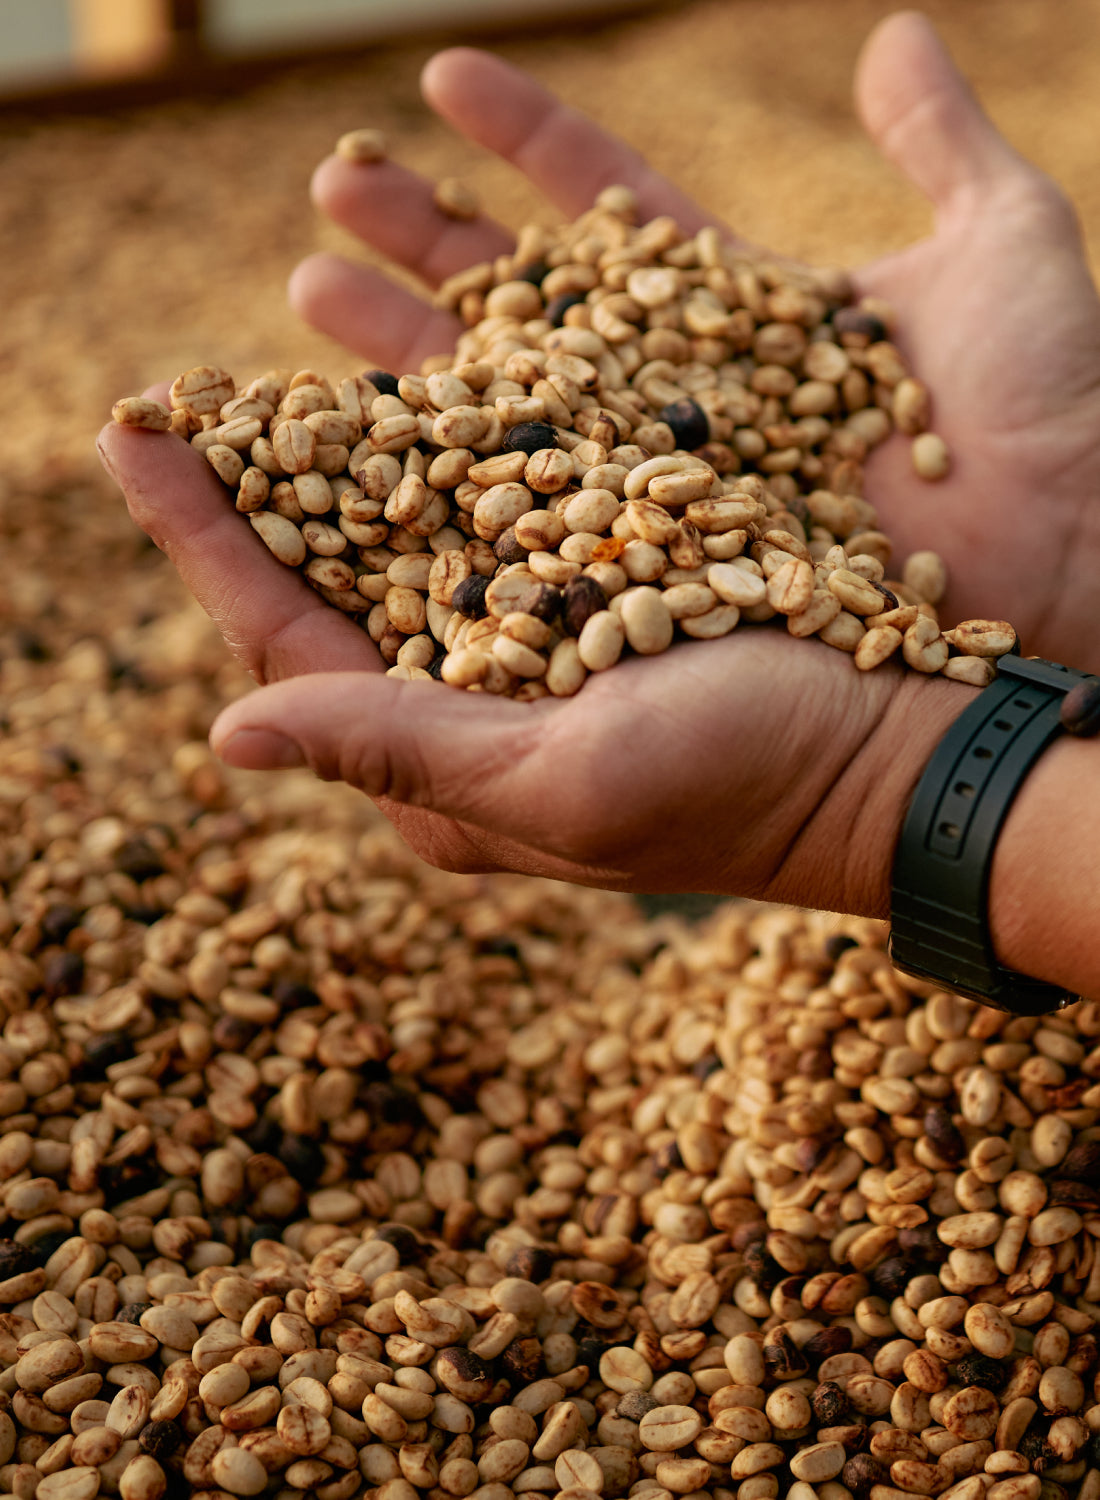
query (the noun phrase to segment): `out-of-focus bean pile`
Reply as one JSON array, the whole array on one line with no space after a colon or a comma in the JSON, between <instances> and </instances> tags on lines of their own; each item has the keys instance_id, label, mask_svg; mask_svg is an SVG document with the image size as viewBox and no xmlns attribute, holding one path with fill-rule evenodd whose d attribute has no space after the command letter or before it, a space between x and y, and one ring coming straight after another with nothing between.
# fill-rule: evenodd
<instances>
[{"instance_id":1,"label":"out-of-focus bean pile","mask_svg":"<svg viewBox=\"0 0 1100 1500\"><path fill-rule=\"evenodd\" d=\"M83 785L79 742L19 756L19 724L5 760L0 1045L0 1493L54 1500L187 1494L512 1500L512 1496L870 1500L941 1494L966 1500L1052 1500L1100 1493L1096 1315L1100 1292L1100 1007L1086 1003L1048 1019L1012 1019L896 976L882 953L878 925L735 905L695 932L670 918L647 926L623 898L518 878L448 877L423 870L386 829L342 827L334 807L304 828L300 809L233 801L225 775L201 744L182 745L158 780L158 818L114 812L93 751ZM130 685L86 654L68 662L52 698L71 725L113 705L124 724ZM21 777L30 805L12 804Z\"/></svg>"}]
</instances>

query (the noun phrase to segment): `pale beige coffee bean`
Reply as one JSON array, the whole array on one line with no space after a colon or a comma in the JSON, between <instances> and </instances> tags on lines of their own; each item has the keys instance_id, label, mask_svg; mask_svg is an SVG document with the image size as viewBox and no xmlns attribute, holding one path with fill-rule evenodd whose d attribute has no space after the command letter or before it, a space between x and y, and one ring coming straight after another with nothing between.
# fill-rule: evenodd
<instances>
[{"instance_id":1,"label":"pale beige coffee bean","mask_svg":"<svg viewBox=\"0 0 1100 1500\"><path fill-rule=\"evenodd\" d=\"M868 629L859 642L853 655L854 664L860 670L871 670L880 665L891 657L903 643L902 633L892 627L875 625Z\"/></svg>"},{"instance_id":2,"label":"pale beige coffee bean","mask_svg":"<svg viewBox=\"0 0 1100 1500\"><path fill-rule=\"evenodd\" d=\"M14 1365L14 1380L19 1389L40 1394L60 1381L84 1371L84 1355L78 1343L68 1337L54 1337L28 1350Z\"/></svg>"},{"instance_id":3,"label":"pale beige coffee bean","mask_svg":"<svg viewBox=\"0 0 1100 1500\"><path fill-rule=\"evenodd\" d=\"M702 1419L694 1409L685 1405L671 1404L657 1407L644 1415L639 1423L638 1435L644 1447L649 1451L664 1452L674 1451L691 1444L702 1429Z\"/></svg>"},{"instance_id":4,"label":"pale beige coffee bean","mask_svg":"<svg viewBox=\"0 0 1100 1500\"><path fill-rule=\"evenodd\" d=\"M305 560L307 553L306 543L299 528L283 517L267 511L258 511L249 515L250 524L276 558L286 566L299 567Z\"/></svg>"},{"instance_id":5,"label":"pale beige coffee bean","mask_svg":"<svg viewBox=\"0 0 1100 1500\"><path fill-rule=\"evenodd\" d=\"M735 604L720 604L702 614L679 618L678 627L682 633L692 639L718 639L730 633L737 626L742 613Z\"/></svg>"},{"instance_id":6,"label":"pale beige coffee bean","mask_svg":"<svg viewBox=\"0 0 1100 1500\"><path fill-rule=\"evenodd\" d=\"M129 1460L118 1481L118 1492L122 1500L161 1500L167 1489L167 1477L160 1464L149 1454L138 1454Z\"/></svg>"},{"instance_id":7,"label":"pale beige coffee bean","mask_svg":"<svg viewBox=\"0 0 1100 1500\"><path fill-rule=\"evenodd\" d=\"M599 1495L604 1489L604 1474L601 1465L592 1453L583 1449L571 1448L558 1455L554 1464L554 1478L562 1490L574 1487Z\"/></svg>"},{"instance_id":8,"label":"pale beige coffee bean","mask_svg":"<svg viewBox=\"0 0 1100 1500\"><path fill-rule=\"evenodd\" d=\"M847 1459L847 1452L841 1442L819 1442L802 1449L793 1455L790 1461L791 1473L798 1479L813 1485L820 1484L839 1475Z\"/></svg>"},{"instance_id":9,"label":"pale beige coffee bean","mask_svg":"<svg viewBox=\"0 0 1100 1500\"><path fill-rule=\"evenodd\" d=\"M839 599L844 610L857 616L866 617L881 613L885 606L885 597L869 582L846 568L838 568L827 577L826 586Z\"/></svg>"},{"instance_id":10,"label":"pale beige coffee bean","mask_svg":"<svg viewBox=\"0 0 1100 1500\"><path fill-rule=\"evenodd\" d=\"M839 599L827 589L815 588L807 605L799 614L787 616L787 629L789 634L797 638L804 638L821 631L835 620L842 610Z\"/></svg>"},{"instance_id":11,"label":"pale beige coffee bean","mask_svg":"<svg viewBox=\"0 0 1100 1500\"><path fill-rule=\"evenodd\" d=\"M236 500L236 510L247 513L257 510L267 502L271 489L271 483L267 474L254 464L243 469L238 485L238 494Z\"/></svg>"},{"instance_id":12,"label":"pale beige coffee bean","mask_svg":"<svg viewBox=\"0 0 1100 1500\"><path fill-rule=\"evenodd\" d=\"M280 1438L292 1453L308 1456L320 1454L331 1438L332 1430L326 1416L309 1405L300 1404L292 1406L284 1406L277 1417L276 1430Z\"/></svg>"},{"instance_id":13,"label":"pale beige coffee bean","mask_svg":"<svg viewBox=\"0 0 1100 1500\"><path fill-rule=\"evenodd\" d=\"M705 614L716 606L718 602L716 595L707 585L701 582L678 584L664 589L661 597L673 620L678 621Z\"/></svg>"},{"instance_id":14,"label":"pale beige coffee bean","mask_svg":"<svg viewBox=\"0 0 1100 1500\"><path fill-rule=\"evenodd\" d=\"M764 578L725 561L709 565L706 575L707 584L722 602L744 608L750 608L763 602L766 598L767 586Z\"/></svg>"},{"instance_id":15,"label":"pale beige coffee bean","mask_svg":"<svg viewBox=\"0 0 1100 1500\"><path fill-rule=\"evenodd\" d=\"M238 486L245 470L244 461L235 450L223 444L215 442L206 448L204 457L226 485L232 488Z\"/></svg>"},{"instance_id":16,"label":"pale beige coffee bean","mask_svg":"<svg viewBox=\"0 0 1100 1500\"><path fill-rule=\"evenodd\" d=\"M681 526L664 507L650 500L638 499L626 503L624 513L635 535L645 541L658 546L667 546L681 534Z\"/></svg>"},{"instance_id":17,"label":"pale beige coffee bean","mask_svg":"<svg viewBox=\"0 0 1100 1500\"><path fill-rule=\"evenodd\" d=\"M784 1450L773 1443L765 1442L758 1442L747 1445L734 1456L730 1467L732 1477L740 1481L776 1468L786 1461Z\"/></svg>"},{"instance_id":18,"label":"pale beige coffee bean","mask_svg":"<svg viewBox=\"0 0 1100 1500\"><path fill-rule=\"evenodd\" d=\"M947 590L947 568L938 554L927 549L911 554L902 568L902 583L923 599L933 604L938 604Z\"/></svg>"},{"instance_id":19,"label":"pale beige coffee bean","mask_svg":"<svg viewBox=\"0 0 1100 1500\"><path fill-rule=\"evenodd\" d=\"M437 182L433 188L432 200L435 207L448 218L463 221L475 219L480 211L480 202L474 190L467 184L456 178L448 177Z\"/></svg>"},{"instance_id":20,"label":"pale beige coffee bean","mask_svg":"<svg viewBox=\"0 0 1100 1500\"><path fill-rule=\"evenodd\" d=\"M335 147L336 154L344 160L356 164L369 164L385 160L388 153L388 145L385 135L381 130L373 128L361 128L344 133L338 140Z\"/></svg>"},{"instance_id":21,"label":"pale beige coffee bean","mask_svg":"<svg viewBox=\"0 0 1100 1500\"><path fill-rule=\"evenodd\" d=\"M347 539L339 529L313 518L303 523L300 533L310 553L324 557L337 557L347 549Z\"/></svg>"},{"instance_id":22,"label":"pale beige coffee bean","mask_svg":"<svg viewBox=\"0 0 1100 1500\"><path fill-rule=\"evenodd\" d=\"M578 641L567 637L558 643L551 652L544 679L547 688L554 697L569 697L579 691L587 675L587 669L581 658Z\"/></svg>"},{"instance_id":23,"label":"pale beige coffee bean","mask_svg":"<svg viewBox=\"0 0 1100 1500\"><path fill-rule=\"evenodd\" d=\"M480 445L491 430L490 421L492 414L484 408L467 404L453 407L434 418L431 424L430 438L432 442L445 449L467 449L474 447L480 449ZM374 428L368 436L375 445ZM397 451L391 447L384 451ZM393 418L395 423L403 419ZM420 431L418 423L417 431L419 439Z\"/></svg>"},{"instance_id":24,"label":"pale beige coffee bean","mask_svg":"<svg viewBox=\"0 0 1100 1500\"><path fill-rule=\"evenodd\" d=\"M853 654L866 631L862 620L855 615L842 608L836 616L817 631L818 638L830 646Z\"/></svg>"},{"instance_id":25,"label":"pale beige coffee bean","mask_svg":"<svg viewBox=\"0 0 1100 1500\"><path fill-rule=\"evenodd\" d=\"M578 655L582 664L588 671L595 672L607 670L619 660L625 640L625 630L620 618L609 610L602 610L591 615L585 623L577 640Z\"/></svg>"},{"instance_id":26,"label":"pale beige coffee bean","mask_svg":"<svg viewBox=\"0 0 1100 1500\"><path fill-rule=\"evenodd\" d=\"M197 417L220 412L221 407L235 395L235 386L232 377L225 371L213 366L197 366L178 376L170 388L170 397L173 408L184 408Z\"/></svg>"},{"instance_id":27,"label":"pale beige coffee bean","mask_svg":"<svg viewBox=\"0 0 1100 1500\"><path fill-rule=\"evenodd\" d=\"M609 1389L623 1393L633 1390L648 1391L653 1384L654 1376L652 1369L642 1355L632 1348L626 1346L611 1348L601 1355L598 1368L599 1377Z\"/></svg>"},{"instance_id":28,"label":"pale beige coffee bean","mask_svg":"<svg viewBox=\"0 0 1100 1500\"><path fill-rule=\"evenodd\" d=\"M620 501L611 491L602 489L582 489L565 507L561 517L567 531L599 534L609 527L620 511Z\"/></svg>"},{"instance_id":29,"label":"pale beige coffee bean","mask_svg":"<svg viewBox=\"0 0 1100 1500\"><path fill-rule=\"evenodd\" d=\"M168 431L172 423L172 412L161 403L149 398L137 397L128 397L117 401L112 408L112 418L117 424L152 431Z\"/></svg>"},{"instance_id":30,"label":"pale beige coffee bean","mask_svg":"<svg viewBox=\"0 0 1100 1500\"><path fill-rule=\"evenodd\" d=\"M980 1386L970 1386L959 1391L948 1399L943 1408L942 1423L952 1435L964 1441L973 1441L993 1437L1001 1414L1001 1407L995 1395Z\"/></svg>"},{"instance_id":31,"label":"pale beige coffee bean","mask_svg":"<svg viewBox=\"0 0 1100 1500\"><path fill-rule=\"evenodd\" d=\"M992 1358L1001 1359L1008 1358L1015 1346L1015 1338L1013 1326L998 1307L978 1301L968 1309L964 1321L965 1334L977 1351Z\"/></svg>"},{"instance_id":32,"label":"pale beige coffee bean","mask_svg":"<svg viewBox=\"0 0 1100 1500\"><path fill-rule=\"evenodd\" d=\"M780 566L767 581L765 588L767 601L776 612L785 615L798 615L808 607L814 592L815 583L813 567L808 562L793 558Z\"/></svg>"},{"instance_id":33,"label":"pale beige coffee bean","mask_svg":"<svg viewBox=\"0 0 1100 1500\"><path fill-rule=\"evenodd\" d=\"M961 623L952 630L950 640L957 650L968 655L980 657L998 657L1012 650L1016 642L1016 634L1012 626L1004 621L980 620L969 620Z\"/></svg>"},{"instance_id":34,"label":"pale beige coffee bean","mask_svg":"<svg viewBox=\"0 0 1100 1500\"><path fill-rule=\"evenodd\" d=\"M910 436L921 434L927 428L931 414L931 404L928 390L924 383L910 376L904 376L894 387L890 412L899 431Z\"/></svg>"},{"instance_id":35,"label":"pale beige coffee bean","mask_svg":"<svg viewBox=\"0 0 1100 1500\"><path fill-rule=\"evenodd\" d=\"M521 572L511 572L494 577L485 591L485 604L490 614L498 621L507 615L520 609L537 583L533 574Z\"/></svg>"},{"instance_id":36,"label":"pale beige coffee bean","mask_svg":"<svg viewBox=\"0 0 1100 1500\"><path fill-rule=\"evenodd\" d=\"M902 652L905 663L915 670L927 673L939 672L946 667L949 657L949 649L947 643L940 634L938 625L927 617L920 617L905 630L902 645Z\"/></svg>"},{"instance_id":37,"label":"pale beige coffee bean","mask_svg":"<svg viewBox=\"0 0 1100 1500\"><path fill-rule=\"evenodd\" d=\"M950 453L943 439L934 433L925 431L914 438L911 447L912 462L915 473L922 479L933 482L945 478L951 467Z\"/></svg>"},{"instance_id":38,"label":"pale beige coffee bean","mask_svg":"<svg viewBox=\"0 0 1100 1500\"><path fill-rule=\"evenodd\" d=\"M314 556L304 564L303 573L306 578L318 586L336 592L344 592L352 590L355 585L355 575L350 565L341 559Z\"/></svg>"},{"instance_id":39,"label":"pale beige coffee bean","mask_svg":"<svg viewBox=\"0 0 1100 1500\"><path fill-rule=\"evenodd\" d=\"M941 670L942 675L956 681L960 681L979 688L987 686L993 681L996 675L996 669L993 661L987 658L972 656L960 656L948 660Z\"/></svg>"},{"instance_id":40,"label":"pale beige coffee bean","mask_svg":"<svg viewBox=\"0 0 1100 1500\"><path fill-rule=\"evenodd\" d=\"M651 588L639 588L626 591L613 602L620 604L619 617L627 643L640 655L654 655L666 650L673 640L673 619L662 594Z\"/></svg>"},{"instance_id":41,"label":"pale beige coffee bean","mask_svg":"<svg viewBox=\"0 0 1100 1500\"><path fill-rule=\"evenodd\" d=\"M516 676L527 679L542 677L547 669L548 661L539 652L502 632L494 638L492 645L492 653L505 669Z\"/></svg>"},{"instance_id":42,"label":"pale beige coffee bean","mask_svg":"<svg viewBox=\"0 0 1100 1500\"><path fill-rule=\"evenodd\" d=\"M475 504L473 513L475 525L497 534L515 524L520 517L532 509L534 501L531 493L523 484L510 483L495 485L485 491Z\"/></svg>"},{"instance_id":43,"label":"pale beige coffee bean","mask_svg":"<svg viewBox=\"0 0 1100 1500\"><path fill-rule=\"evenodd\" d=\"M222 1447L209 1461L210 1476L217 1486L233 1495L242 1496L258 1495L267 1487L267 1472L259 1458L239 1447Z\"/></svg>"},{"instance_id":44,"label":"pale beige coffee bean","mask_svg":"<svg viewBox=\"0 0 1100 1500\"><path fill-rule=\"evenodd\" d=\"M513 612L502 617L499 623L500 633L537 651L542 649L548 644L551 634L550 626L544 621L530 614L519 612Z\"/></svg>"},{"instance_id":45,"label":"pale beige coffee bean","mask_svg":"<svg viewBox=\"0 0 1100 1500\"><path fill-rule=\"evenodd\" d=\"M106 1321L94 1326L88 1336L88 1347L95 1358L104 1360L111 1365L147 1359L156 1352L158 1345L156 1337L139 1326L115 1321Z\"/></svg>"},{"instance_id":46,"label":"pale beige coffee bean","mask_svg":"<svg viewBox=\"0 0 1100 1500\"><path fill-rule=\"evenodd\" d=\"M548 551L558 546L565 536L565 521L555 511L531 509L517 517L514 525L517 544L531 552Z\"/></svg>"},{"instance_id":47,"label":"pale beige coffee bean","mask_svg":"<svg viewBox=\"0 0 1100 1500\"><path fill-rule=\"evenodd\" d=\"M399 414L374 421L364 439L373 455L392 455L405 452L422 439L420 421L414 415ZM278 456L278 445L273 435L273 442ZM466 446L461 442L456 442L454 446Z\"/></svg>"},{"instance_id":48,"label":"pale beige coffee bean","mask_svg":"<svg viewBox=\"0 0 1100 1500\"><path fill-rule=\"evenodd\" d=\"M707 466L700 468L692 468L673 473L656 475L649 482L647 493L650 500L665 508L680 508L689 507L687 518L697 525L701 523L689 512L693 502L700 501L710 495L714 482L714 472Z\"/></svg>"},{"instance_id":49,"label":"pale beige coffee bean","mask_svg":"<svg viewBox=\"0 0 1100 1500\"><path fill-rule=\"evenodd\" d=\"M1079 1213L1066 1205L1047 1209L1037 1214L1030 1224L1028 1231L1028 1242L1036 1246L1048 1246L1060 1244L1073 1238L1082 1229L1083 1221Z\"/></svg>"},{"instance_id":50,"label":"pale beige coffee bean","mask_svg":"<svg viewBox=\"0 0 1100 1500\"><path fill-rule=\"evenodd\" d=\"M289 418L271 432L271 442L275 458L283 472L292 475L305 474L311 469L316 448L316 440L309 428L301 420Z\"/></svg>"},{"instance_id":51,"label":"pale beige coffee bean","mask_svg":"<svg viewBox=\"0 0 1100 1500\"><path fill-rule=\"evenodd\" d=\"M80 1467L63 1470L39 1479L32 1493L43 1500L94 1500L100 1489L101 1476L98 1467Z\"/></svg>"},{"instance_id":52,"label":"pale beige coffee bean","mask_svg":"<svg viewBox=\"0 0 1100 1500\"><path fill-rule=\"evenodd\" d=\"M639 539L628 541L617 561L630 581L637 583L657 582L668 570L669 561L666 553L661 549ZM600 545L597 537L585 561L592 561L592 552ZM568 545L568 539L562 546L563 555Z\"/></svg>"},{"instance_id":53,"label":"pale beige coffee bean","mask_svg":"<svg viewBox=\"0 0 1100 1500\"><path fill-rule=\"evenodd\" d=\"M717 535L741 530L757 520L762 511L755 501L735 497L704 499L688 504L683 519L706 535Z\"/></svg>"}]
</instances>

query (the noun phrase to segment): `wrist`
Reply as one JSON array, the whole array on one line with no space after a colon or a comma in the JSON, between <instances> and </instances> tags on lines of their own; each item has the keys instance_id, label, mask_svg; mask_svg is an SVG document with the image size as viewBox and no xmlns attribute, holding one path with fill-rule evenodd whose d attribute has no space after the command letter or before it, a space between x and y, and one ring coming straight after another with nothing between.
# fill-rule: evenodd
<instances>
[{"instance_id":1,"label":"wrist","mask_svg":"<svg viewBox=\"0 0 1100 1500\"><path fill-rule=\"evenodd\" d=\"M1075 993L1100 995L1100 966L1096 954L1095 911L1100 885L1100 745L1063 736L1052 744L1035 765L1014 800L994 852L990 877L989 924L997 959L1007 967L1058 984Z\"/></svg>"},{"instance_id":2,"label":"wrist","mask_svg":"<svg viewBox=\"0 0 1100 1500\"><path fill-rule=\"evenodd\" d=\"M786 866L784 878L764 894L770 900L880 918L889 915L892 868L899 835L915 788L944 732L975 698L978 690L950 680L887 667L861 678L868 688L883 695L860 747L830 786Z\"/></svg>"},{"instance_id":3,"label":"wrist","mask_svg":"<svg viewBox=\"0 0 1100 1500\"><path fill-rule=\"evenodd\" d=\"M850 841L846 866L852 909L881 918L889 917L893 866L901 832L915 789L950 725L973 703L980 690L942 677L904 674L860 765L852 767L860 773L860 781L845 791L852 802Z\"/></svg>"}]
</instances>

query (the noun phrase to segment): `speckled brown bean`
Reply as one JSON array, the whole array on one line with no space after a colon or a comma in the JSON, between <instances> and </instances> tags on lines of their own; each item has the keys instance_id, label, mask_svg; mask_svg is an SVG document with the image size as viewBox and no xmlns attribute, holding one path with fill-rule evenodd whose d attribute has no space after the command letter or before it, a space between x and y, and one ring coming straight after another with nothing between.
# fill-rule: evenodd
<instances>
[{"instance_id":1,"label":"speckled brown bean","mask_svg":"<svg viewBox=\"0 0 1100 1500\"><path fill-rule=\"evenodd\" d=\"M172 422L172 412L161 403L148 398L136 397L128 397L117 401L112 408L112 419L120 425L151 431L168 431Z\"/></svg>"},{"instance_id":2,"label":"speckled brown bean","mask_svg":"<svg viewBox=\"0 0 1100 1500\"><path fill-rule=\"evenodd\" d=\"M225 371L213 366L197 366L179 375L172 384L170 391L171 404L175 408L184 408L197 417L220 412L221 407L235 395L234 379Z\"/></svg>"},{"instance_id":3,"label":"speckled brown bean","mask_svg":"<svg viewBox=\"0 0 1100 1500\"><path fill-rule=\"evenodd\" d=\"M306 559L306 540L293 521L284 516L278 516L270 510L256 510L248 518L253 530L257 531L269 551L288 567L300 567Z\"/></svg>"}]
</instances>

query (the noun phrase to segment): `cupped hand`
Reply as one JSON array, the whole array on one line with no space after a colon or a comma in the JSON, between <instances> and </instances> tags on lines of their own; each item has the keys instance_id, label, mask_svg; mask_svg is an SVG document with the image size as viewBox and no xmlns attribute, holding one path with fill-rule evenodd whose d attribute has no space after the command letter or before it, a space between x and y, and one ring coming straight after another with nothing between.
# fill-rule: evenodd
<instances>
[{"instance_id":1,"label":"cupped hand","mask_svg":"<svg viewBox=\"0 0 1100 1500\"><path fill-rule=\"evenodd\" d=\"M858 290L888 300L897 310L898 342L934 395L933 425L952 449L953 468L948 478L932 486L913 475L907 440L894 436L868 463L866 491L901 558L922 547L940 551L951 581L942 612L948 622L969 617L1010 618L1026 651L1100 671L1100 386L1100 308L1071 206L1052 181L1022 159L990 123L924 17L902 12L882 22L866 44L856 78L856 103L872 139L933 202L936 226L931 237L856 272ZM589 207L600 188L619 181L637 190L642 218L671 213L689 233L713 220L629 149L497 57L457 48L432 59L422 85L429 104L458 131L510 161L569 217ZM315 174L314 198L327 214L432 286L465 266L511 249L511 236L484 216L470 223L447 220L432 205L431 186L392 162L357 167L333 156ZM422 358L452 348L459 323L377 272L324 253L305 260L291 280L292 303L307 320L386 369L415 370Z\"/></svg>"},{"instance_id":2,"label":"cupped hand","mask_svg":"<svg viewBox=\"0 0 1100 1500\"><path fill-rule=\"evenodd\" d=\"M370 638L274 561L233 510L208 466L178 438L110 428L100 445L139 522L164 549L263 688L222 713L211 738L228 761L257 768L310 764L321 776L345 778L376 798L422 856L451 869L507 868L615 887L733 892L845 911L885 912L890 858L909 793L942 729L962 708L971 690L888 667L868 675L818 641L792 641L779 627L749 627L717 642L682 644L660 658L633 659L589 680L577 699L521 704L386 678ZM904 15L886 21L867 45L857 92L871 134L934 199L938 224L933 238L859 272L858 285L897 306L901 344L936 395L935 424L956 455L952 476L934 487L913 478L902 438L886 443L868 466L868 493L902 553L931 545L944 555L952 576L947 615L1010 617L1028 649L1088 667L1099 547L1090 497L1100 476L1097 377L1100 317L1070 212L1056 190L1000 140L920 17ZM429 63L423 84L430 103L456 127L515 163L568 215L584 210L603 186L620 181L636 189L643 217L669 212L690 232L708 218L627 149L498 59L460 48ZM357 167L333 157L318 170L314 194L327 212L429 284L510 248L510 236L485 218L455 223L433 209L430 186L392 162ZM307 260L292 277L292 300L305 317L371 361L401 373L454 345L457 321L376 272L325 255Z\"/></svg>"}]
</instances>

